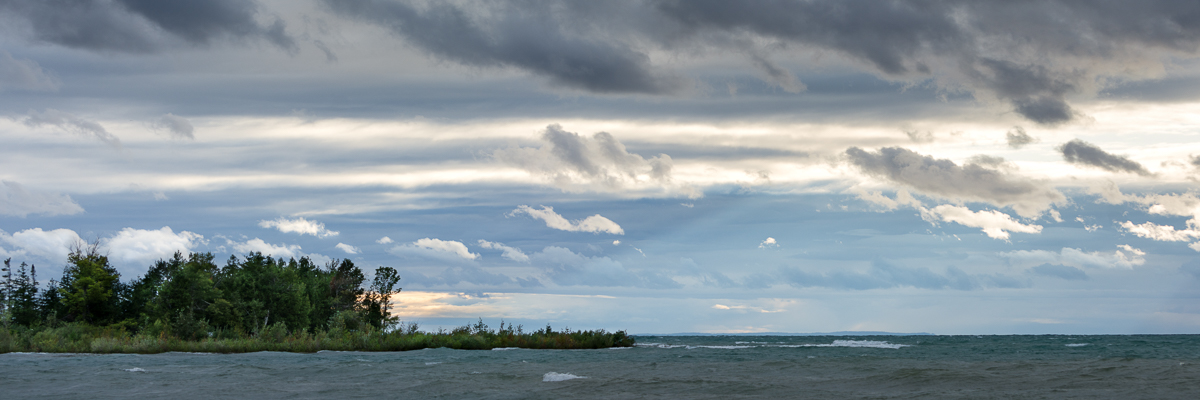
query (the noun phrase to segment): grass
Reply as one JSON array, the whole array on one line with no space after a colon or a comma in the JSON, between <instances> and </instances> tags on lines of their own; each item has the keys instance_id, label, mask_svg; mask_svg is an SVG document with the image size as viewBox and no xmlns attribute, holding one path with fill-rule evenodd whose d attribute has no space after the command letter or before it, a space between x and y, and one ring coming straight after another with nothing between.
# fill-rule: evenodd
<instances>
[{"instance_id":1,"label":"grass","mask_svg":"<svg viewBox=\"0 0 1200 400\"><path fill-rule=\"evenodd\" d=\"M186 340L165 334L132 333L121 327L99 327L74 323L52 328L0 327L0 353L18 352L73 353L134 353L147 354L169 352L239 353L267 351L310 353L322 350L351 351L401 351L443 347L455 349L478 350L511 347L534 349L592 349L633 346L635 340L623 331L607 332L603 330L554 332L549 328L528 333L511 328L490 331L481 321L478 325L457 328L451 331L427 332L418 331L416 324L388 332L376 330L335 330L315 332L299 331L289 332L281 325L267 327L254 334L245 335L227 332L214 332L201 340Z\"/></svg>"}]
</instances>

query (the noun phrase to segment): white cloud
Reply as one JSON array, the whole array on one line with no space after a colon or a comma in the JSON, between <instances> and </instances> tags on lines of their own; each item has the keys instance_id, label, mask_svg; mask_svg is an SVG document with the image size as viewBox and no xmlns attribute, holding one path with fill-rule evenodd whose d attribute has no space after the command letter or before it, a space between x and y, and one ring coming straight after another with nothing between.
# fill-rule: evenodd
<instances>
[{"instance_id":1,"label":"white cloud","mask_svg":"<svg viewBox=\"0 0 1200 400\"><path fill-rule=\"evenodd\" d=\"M1144 265L1146 252L1128 245L1118 245L1118 250L1110 253L1102 252L1086 252L1080 249L1063 247L1059 252L1040 250L1023 250L999 253L1001 257L1008 259L1014 265L1024 267L1030 267L1048 263L1076 267L1099 268L1112 268L1131 269L1135 266Z\"/></svg>"},{"instance_id":2,"label":"white cloud","mask_svg":"<svg viewBox=\"0 0 1200 400\"><path fill-rule=\"evenodd\" d=\"M922 205L920 201L916 199L905 189L900 189L896 191L895 199L887 197L880 191L868 191L856 186L849 189L848 192L856 194L861 200L878 205L889 211L895 210L902 206L909 206L917 208Z\"/></svg>"},{"instance_id":3,"label":"white cloud","mask_svg":"<svg viewBox=\"0 0 1200 400\"><path fill-rule=\"evenodd\" d=\"M145 266L157 260L170 258L177 252L188 253L198 245L206 243L203 236L189 231L181 231L177 234L169 227L165 226L158 230L146 230L130 228L125 228L112 237L103 241L103 248L108 251L110 260L119 264Z\"/></svg>"},{"instance_id":4,"label":"white cloud","mask_svg":"<svg viewBox=\"0 0 1200 400\"><path fill-rule=\"evenodd\" d=\"M68 195L62 194L46 193L27 190L24 186L16 182L6 181L0 181L0 215L6 215L24 217L30 214L39 214L51 216L56 215L72 215L84 212L83 208L72 200Z\"/></svg>"},{"instance_id":5,"label":"white cloud","mask_svg":"<svg viewBox=\"0 0 1200 400\"><path fill-rule=\"evenodd\" d=\"M995 210L988 210L973 212L965 207L949 205L940 205L931 209L920 208L922 218L932 223L939 221L952 222L971 227L981 228L986 235L995 239L1009 239L1009 232L1034 233L1040 233L1043 227L1039 225L1028 225L1022 224L1006 214Z\"/></svg>"},{"instance_id":6,"label":"white cloud","mask_svg":"<svg viewBox=\"0 0 1200 400\"><path fill-rule=\"evenodd\" d=\"M335 247L343 251L348 254L358 254L359 250L357 247L343 243L339 243Z\"/></svg>"},{"instance_id":7,"label":"white cloud","mask_svg":"<svg viewBox=\"0 0 1200 400\"><path fill-rule=\"evenodd\" d=\"M381 244L387 244L395 242L389 237L385 236L376 241L376 243Z\"/></svg>"},{"instance_id":8,"label":"white cloud","mask_svg":"<svg viewBox=\"0 0 1200 400\"><path fill-rule=\"evenodd\" d=\"M522 262L528 262L530 258L518 248L511 247L500 243L486 241L481 239L477 242L483 247L489 249L503 250L502 257L513 261Z\"/></svg>"},{"instance_id":9,"label":"white cloud","mask_svg":"<svg viewBox=\"0 0 1200 400\"><path fill-rule=\"evenodd\" d=\"M75 231L67 229L58 229L45 231L40 228L33 228L16 232L9 235L0 229L0 239L12 246L20 249L26 254L42 258L55 263L65 263L69 252L75 245L81 245L85 243Z\"/></svg>"},{"instance_id":10,"label":"white cloud","mask_svg":"<svg viewBox=\"0 0 1200 400\"><path fill-rule=\"evenodd\" d=\"M621 241L619 240L615 240L611 243L615 246L620 245L621 243Z\"/></svg>"},{"instance_id":11,"label":"white cloud","mask_svg":"<svg viewBox=\"0 0 1200 400\"><path fill-rule=\"evenodd\" d=\"M469 260L479 259L480 255L475 253L471 253L464 243L456 241L443 240L432 238L423 238L409 244L397 246L388 251L394 254L401 255L408 253L415 253L438 258L444 258L447 256Z\"/></svg>"},{"instance_id":12,"label":"white cloud","mask_svg":"<svg viewBox=\"0 0 1200 400\"><path fill-rule=\"evenodd\" d=\"M1175 227L1167 225L1158 225L1151 222L1147 222L1139 225L1133 224L1130 220L1120 224L1122 228L1140 237L1147 238L1158 241L1189 241L1193 239L1200 238L1200 230L1190 229L1176 230Z\"/></svg>"},{"instance_id":13,"label":"white cloud","mask_svg":"<svg viewBox=\"0 0 1200 400\"><path fill-rule=\"evenodd\" d=\"M259 222L259 226L265 228L275 228L284 233L297 233L302 235L307 234L322 238L339 235L339 232L326 229L323 223L307 220L302 217L295 219L289 219L282 217L270 221L264 220Z\"/></svg>"},{"instance_id":14,"label":"white cloud","mask_svg":"<svg viewBox=\"0 0 1200 400\"><path fill-rule=\"evenodd\" d=\"M777 241L773 237L769 237L764 240L759 244L758 248L763 249L771 248L775 248L779 247Z\"/></svg>"},{"instance_id":15,"label":"white cloud","mask_svg":"<svg viewBox=\"0 0 1200 400\"><path fill-rule=\"evenodd\" d=\"M302 246L296 245L274 245L266 242L258 238L254 238L242 243L234 242L230 243L236 252L243 254L254 252L259 252L265 255L272 256L278 258L293 258L302 257L303 253L300 252Z\"/></svg>"},{"instance_id":16,"label":"white cloud","mask_svg":"<svg viewBox=\"0 0 1200 400\"><path fill-rule=\"evenodd\" d=\"M598 214L586 218L582 220L570 221L558 214L554 212L552 207L544 206L539 210L526 205L520 205L508 215L526 214L536 219L543 220L548 227L555 229L574 232L611 233L609 234L623 235L624 231L618 224Z\"/></svg>"}]
</instances>

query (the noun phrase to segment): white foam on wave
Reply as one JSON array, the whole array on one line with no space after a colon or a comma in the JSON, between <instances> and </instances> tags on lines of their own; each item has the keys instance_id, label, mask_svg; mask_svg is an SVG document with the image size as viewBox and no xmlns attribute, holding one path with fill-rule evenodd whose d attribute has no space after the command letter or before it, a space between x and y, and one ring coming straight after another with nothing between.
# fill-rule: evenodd
<instances>
[{"instance_id":1,"label":"white foam on wave","mask_svg":"<svg viewBox=\"0 0 1200 400\"><path fill-rule=\"evenodd\" d=\"M135 368L125 369L124 370L124 371L131 372L145 372L147 371L143 369L138 367L133 367Z\"/></svg>"},{"instance_id":2,"label":"white foam on wave","mask_svg":"<svg viewBox=\"0 0 1200 400\"><path fill-rule=\"evenodd\" d=\"M1064 345L1067 347L1080 347L1087 346L1090 344L1088 343L1069 343Z\"/></svg>"},{"instance_id":3,"label":"white foam on wave","mask_svg":"<svg viewBox=\"0 0 1200 400\"><path fill-rule=\"evenodd\" d=\"M522 348L516 347L503 347L501 348L494 348L491 350L496 351L514 350L518 350Z\"/></svg>"},{"instance_id":4,"label":"white foam on wave","mask_svg":"<svg viewBox=\"0 0 1200 400\"><path fill-rule=\"evenodd\" d=\"M585 376L579 376L568 373L547 372L543 377L543 382L556 382L569 380L576 379L581 379L588 378Z\"/></svg>"},{"instance_id":5,"label":"white foam on wave","mask_svg":"<svg viewBox=\"0 0 1200 400\"><path fill-rule=\"evenodd\" d=\"M426 362L425 364L426 366L430 366L435 365L442 364L442 362Z\"/></svg>"},{"instance_id":6,"label":"white foam on wave","mask_svg":"<svg viewBox=\"0 0 1200 400\"><path fill-rule=\"evenodd\" d=\"M899 344L894 344L884 341L860 340L836 340L829 344L813 344L791 345L785 345L779 347L840 347L863 348L873 348L896 349L904 347L908 347L911 345Z\"/></svg>"}]
</instances>

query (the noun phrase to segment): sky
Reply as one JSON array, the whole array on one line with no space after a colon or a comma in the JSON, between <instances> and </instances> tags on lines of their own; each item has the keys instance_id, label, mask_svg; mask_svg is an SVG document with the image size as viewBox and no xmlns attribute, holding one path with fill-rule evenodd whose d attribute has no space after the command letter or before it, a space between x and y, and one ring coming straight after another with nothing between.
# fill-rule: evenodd
<instances>
[{"instance_id":1,"label":"sky","mask_svg":"<svg viewBox=\"0 0 1200 400\"><path fill-rule=\"evenodd\" d=\"M162 2L150 0L0 0L0 257L37 265L41 282L58 277L72 244L98 241L125 281L138 278L155 261L179 252L210 252L222 260L256 251L282 258L351 259L362 268L395 267L402 278L392 312L429 330L477 321L650 333L718 333L872 331L972 334L1200 333L1200 3L1177 1L771 1L659 0L570 1L226 0Z\"/></svg>"}]
</instances>

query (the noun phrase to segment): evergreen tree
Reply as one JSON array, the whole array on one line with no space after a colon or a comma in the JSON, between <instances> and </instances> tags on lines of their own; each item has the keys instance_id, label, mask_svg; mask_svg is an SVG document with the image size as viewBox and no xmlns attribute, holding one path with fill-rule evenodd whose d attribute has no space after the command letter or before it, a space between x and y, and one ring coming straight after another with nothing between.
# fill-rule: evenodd
<instances>
[{"instance_id":1,"label":"evergreen tree","mask_svg":"<svg viewBox=\"0 0 1200 400\"><path fill-rule=\"evenodd\" d=\"M12 323L25 326L35 325L40 319L38 303L38 286L36 282L36 268L23 263L16 269L15 277L8 279L8 312ZM5 266L11 267L6 259Z\"/></svg>"}]
</instances>

